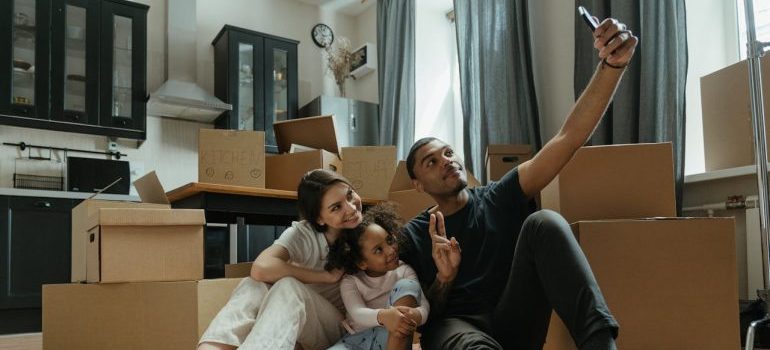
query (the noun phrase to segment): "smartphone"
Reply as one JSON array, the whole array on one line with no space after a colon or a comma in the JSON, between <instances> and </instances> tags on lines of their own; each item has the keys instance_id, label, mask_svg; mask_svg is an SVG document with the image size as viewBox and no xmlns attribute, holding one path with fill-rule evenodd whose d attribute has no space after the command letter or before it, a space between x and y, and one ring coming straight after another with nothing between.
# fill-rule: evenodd
<instances>
[{"instance_id":1,"label":"smartphone","mask_svg":"<svg viewBox=\"0 0 770 350\"><path fill-rule=\"evenodd\" d=\"M578 12L583 19L592 31L595 31L599 24L595 18L590 14L586 8L582 6L578 6Z\"/></svg>"}]
</instances>

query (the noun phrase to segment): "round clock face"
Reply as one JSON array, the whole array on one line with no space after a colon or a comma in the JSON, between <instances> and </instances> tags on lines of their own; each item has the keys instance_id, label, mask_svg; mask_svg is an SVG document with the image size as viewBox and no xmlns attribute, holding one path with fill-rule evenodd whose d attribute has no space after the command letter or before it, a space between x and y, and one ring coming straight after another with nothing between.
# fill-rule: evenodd
<instances>
[{"instance_id":1,"label":"round clock face","mask_svg":"<svg viewBox=\"0 0 770 350\"><path fill-rule=\"evenodd\" d=\"M322 48L329 46L333 42L334 38L333 32L330 27L324 24L316 24L313 28L311 32L312 39L316 45Z\"/></svg>"}]
</instances>

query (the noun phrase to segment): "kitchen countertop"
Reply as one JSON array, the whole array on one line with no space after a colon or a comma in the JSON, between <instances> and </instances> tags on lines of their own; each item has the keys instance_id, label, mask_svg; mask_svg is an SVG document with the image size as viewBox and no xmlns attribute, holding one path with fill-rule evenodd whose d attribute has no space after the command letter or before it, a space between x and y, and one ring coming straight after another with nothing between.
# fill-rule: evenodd
<instances>
[{"instance_id":1,"label":"kitchen countertop","mask_svg":"<svg viewBox=\"0 0 770 350\"><path fill-rule=\"evenodd\" d=\"M91 193L63 191L43 190L25 189L0 187L0 195L13 196L39 197L48 198L86 199L93 194ZM94 199L122 201L135 201L139 203L140 199L138 196L114 194L99 194Z\"/></svg>"}]
</instances>

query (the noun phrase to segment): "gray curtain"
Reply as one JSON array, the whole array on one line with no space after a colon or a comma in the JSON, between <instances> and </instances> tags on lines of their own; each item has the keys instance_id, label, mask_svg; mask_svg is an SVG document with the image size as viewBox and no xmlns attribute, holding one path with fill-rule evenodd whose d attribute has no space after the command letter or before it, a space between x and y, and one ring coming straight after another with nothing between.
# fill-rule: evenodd
<instances>
[{"instance_id":1,"label":"gray curtain","mask_svg":"<svg viewBox=\"0 0 770 350\"><path fill-rule=\"evenodd\" d=\"M485 155L487 144L530 144L538 151L541 146L538 111L532 71L527 1L477 0L454 0L460 76L460 84L464 129L464 151L466 167L481 179L485 178Z\"/></svg>"},{"instance_id":2,"label":"gray curtain","mask_svg":"<svg viewBox=\"0 0 770 350\"><path fill-rule=\"evenodd\" d=\"M608 17L616 18L625 23L640 39L636 52L617 91L611 106L591 139L593 145L630 143L669 142L673 143L677 207L677 212L681 216L682 190L684 176L685 118L685 88L688 60L686 30L685 0L643 0L639 1L613 0L586 0L576 1L576 5L583 5L595 16L601 19ZM575 93L578 97L589 81L598 61L591 34L581 19L575 16Z\"/></svg>"},{"instance_id":3,"label":"gray curtain","mask_svg":"<svg viewBox=\"0 0 770 350\"><path fill-rule=\"evenodd\" d=\"M385 145L396 145L399 159L405 159L414 140L415 112L415 0L378 0L377 6L377 31L379 95L380 129L380 144Z\"/></svg>"}]
</instances>

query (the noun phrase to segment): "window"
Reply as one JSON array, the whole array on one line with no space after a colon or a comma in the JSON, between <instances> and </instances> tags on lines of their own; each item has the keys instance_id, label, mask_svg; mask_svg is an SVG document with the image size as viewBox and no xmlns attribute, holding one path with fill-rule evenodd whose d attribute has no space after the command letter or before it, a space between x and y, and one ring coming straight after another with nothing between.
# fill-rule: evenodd
<instances>
[{"instance_id":1,"label":"window","mask_svg":"<svg viewBox=\"0 0 770 350\"><path fill-rule=\"evenodd\" d=\"M758 41L765 42L770 42L770 1L762 0L764 1L754 1L753 4L755 16L756 36ZM743 0L736 0L738 29L739 37L739 46L738 50L740 59L742 60L747 58L747 35L745 15L744 2ZM769 50L765 47L765 51Z\"/></svg>"}]
</instances>

